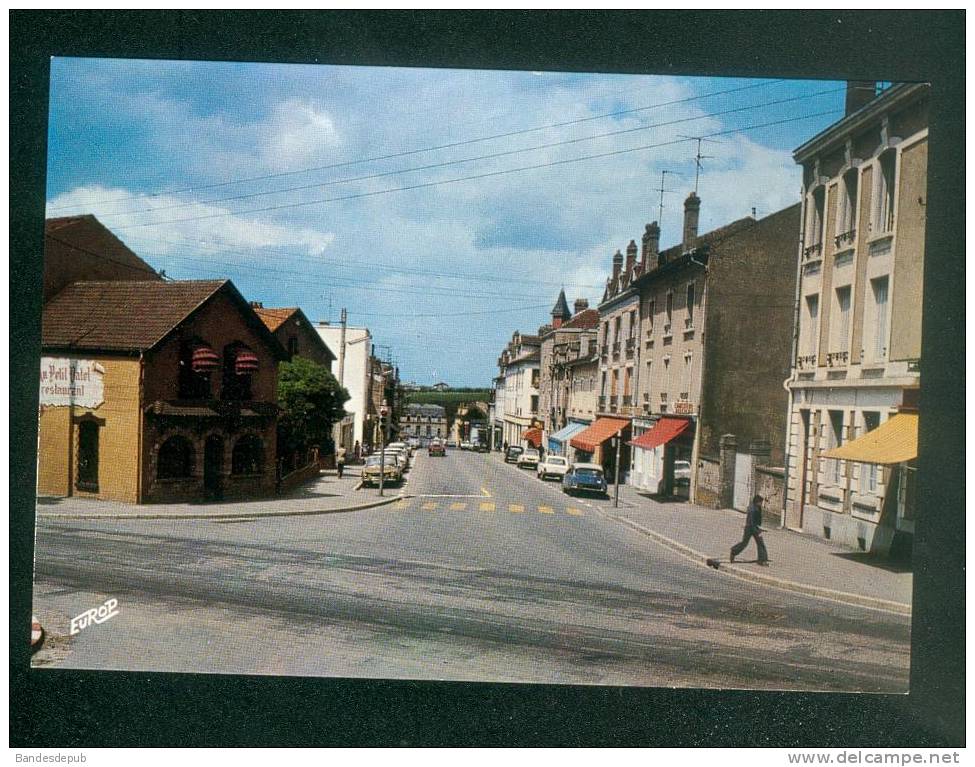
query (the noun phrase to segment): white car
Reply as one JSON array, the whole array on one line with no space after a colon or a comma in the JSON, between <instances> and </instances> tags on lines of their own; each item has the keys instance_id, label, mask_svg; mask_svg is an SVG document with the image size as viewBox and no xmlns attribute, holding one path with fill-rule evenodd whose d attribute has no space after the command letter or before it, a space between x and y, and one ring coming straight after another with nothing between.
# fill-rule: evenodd
<instances>
[{"instance_id":1,"label":"white car","mask_svg":"<svg viewBox=\"0 0 975 767\"><path fill-rule=\"evenodd\" d=\"M518 456L517 463L518 468L533 468L537 467L540 459L539 451L530 447Z\"/></svg>"},{"instance_id":2,"label":"white car","mask_svg":"<svg viewBox=\"0 0 975 767\"><path fill-rule=\"evenodd\" d=\"M538 464L537 471L537 477L543 481L553 477L561 480L569 470L569 463L567 459L561 456L554 456L550 455Z\"/></svg>"},{"instance_id":3,"label":"white car","mask_svg":"<svg viewBox=\"0 0 975 767\"><path fill-rule=\"evenodd\" d=\"M468 451L472 450L472 442L465 440L460 443L460 449L463 450L468 450Z\"/></svg>"},{"instance_id":4,"label":"white car","mask_svg":"<svg viewBox=\"0 0 975 767\"><path fill-rule=\"evenodd\" d=\"M689 486L691 475L691 466L689 461L683 460L676 460L674 463L674 482L675 486Z\"/></svg>"}]
</instances>

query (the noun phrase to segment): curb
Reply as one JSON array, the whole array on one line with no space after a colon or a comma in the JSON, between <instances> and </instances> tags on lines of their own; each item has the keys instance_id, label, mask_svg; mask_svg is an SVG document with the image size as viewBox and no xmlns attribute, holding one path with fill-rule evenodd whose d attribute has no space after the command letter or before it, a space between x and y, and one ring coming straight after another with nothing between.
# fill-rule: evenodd
<instances>
[{"instance_id":1,"label":"curb","mask_svg":"<svg viewBox=\"0 0 975 767\"><path fill-rule=\"evenodd\" d=\"M322 515L336 513L347 513L387 505L413 496L405 494L386 497L379 500L353 506L330 509L273 511L248 513L190 514L129 514L125 515L113 514L62 514L38 513L37 516L48 519L83 520L222 520L233 520L237 521L273 517Z\"/></svg>"},{"instance_id":2,"label":"curb","mask_svg":"<svg viewBox=\"0 0 975 767\"><path fill-rule=\"evenodd\" d=\"M766 576L729 564L723 563L719 571L740 579L761 583L785 590L844 603L908 616L912 615L912 605L820 587ZM657 543L707 567L707 561L712 558L706 555L623 517L616 516L612 518L646 535Z\"/></svg>"}]
</instances>

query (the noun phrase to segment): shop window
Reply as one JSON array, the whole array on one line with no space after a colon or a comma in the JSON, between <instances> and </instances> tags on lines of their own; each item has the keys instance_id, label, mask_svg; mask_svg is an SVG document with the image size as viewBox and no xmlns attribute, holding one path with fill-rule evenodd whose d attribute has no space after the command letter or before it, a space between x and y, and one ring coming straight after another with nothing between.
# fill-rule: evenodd
<instances>
[{"instance_id":1,"label":"shop window","mask_svg":"<svg viewBox=\"0 0 975 767\"><path fill-rule=\"evenodd\" d=\"M160 447L158 456L157 473L157 479L171 479L188 478L193 475L193 459L194 455L192 445L188 439L182 436L173 436L166 440Z\"/></svg>"},{"instance_id":2,"label":"shop window","mask_svg":"<svg viewBox=\"0 0 975 767\"><path fill-rule=\"evenodd\" d=\"M233 475L256 474L263 472L264 452L262 440L253 434L239 438L233 449L232 458L232 471Z\"/></svg>"},{"instance_id":3,"label":"shop window","mask_svg":"<svg viewBox=\"0 0 975 767\"><path fill-rule=\"evenodd\" d=\"M243 344L236 342L224 347L223 379L221 397L225 400L252 400L252 377L257 368L257 360L255 355Z\"/></svg>"},{"instance_id":4,"label":"shop window","mask_svg":"<svg viewBox=\"0 0 975 767\"><path fill-rule=\"evenodd\" d=\"M78 428L78 443L77 476L76 485L78 489L91 492L98 492L99 488L98 478L99 470L99 425L91 421L80 422Z\"/></svg>"}]
</instances>

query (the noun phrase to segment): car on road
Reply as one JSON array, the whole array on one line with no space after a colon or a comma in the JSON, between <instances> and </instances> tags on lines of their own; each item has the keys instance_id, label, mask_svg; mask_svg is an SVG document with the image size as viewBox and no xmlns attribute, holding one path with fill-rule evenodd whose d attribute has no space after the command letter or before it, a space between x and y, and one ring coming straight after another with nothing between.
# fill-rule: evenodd
<instances>
[{"instance_id":1,"label":"car on road","mask_svg":"<svg viewBox=\"0 0 975 767\"><path fill-rule=\"evenodd\" d=\"M438 456L442 457L446 455L445 445L439 440L431 440L428 444L428 456Z\"/></svg>"},{"instance_id":2,"label":"car on road","mask_svg":"<svg viewBox=\"0 0 975 767\"><path fill-rule=\"evenodd\" d=\"M489 447L487 443L479 442L474 444L474 451L480 453L484 453L489 452Z\"/></svg>"},{"instance_id":3,"label":"car on road","mask_svg":"<svg viewBox=\"0 0 975 767\"><path fill-rule=\"evenodd\" d=\"M564 477L562 485L563 492L570 495L581 492L597 493L603 495L608 495L608 486L601 466L597 464L582 463L573 465Z\"/></svg>"},{"instance_id":4,"label":"car on road","mask_svg":"<svg viewBox=\"0 0 975 767\"><path fill-rule=\"evenodd\" d=\"M403 474L409 469L409 464L408 451L400 449L391 449L387 448L384 452L385 458L385 462L394 462Z\"/></svg>"},{"instance_id":5,"label":"car on road","mask_svg":"<svg viewBox=\"0 0 975 767\"><path fill-rule=\"evenodd\" d=\"M557 478L561 480L569 470L569 462L565 457L548 455L543 460L538 463L537 470L537 477L543 481L551 477Z\"/></svg>"},{"instance_id":6,"label":"car on road","mask_svg":"<svg viewBox=\"0 0 975 767\"><path fill-rule=\"evenodd\" d=\"M511 446L507 448L504 459L506 463L517 463L519 456L525 451L519 446Z\"/></svg>"},{"instance_id":7,"label":"car on road","mask_svg":"<svg viewBox=\"0 0 975 767\"><path fill-rule=\"evenodd\" d=\"M468 451L472 450L472 442L465 440L460 443L460 449L463 450L468 450Z\"/></svg>"},{"instance_id":8,"label":"car on road","mask_svg":"<svg viewBox=\"0 0 975 767\"><path fill-rule=\"evenodd\" d=\"M407 443L411 449L411 450L415 450L421 446L420 439L414 437L407 439Z\"/></svg>"},{"instance_id":9,"label":"car on road","mask_svg":"<svg viewBox=\"0 0 975 767\"><path fill-rule=\"evenodd\" d=\"M529 448L519 455L517 461L517 466L520 468L536 468L540 460L540 455L537 449Z\"/></svg>"},{"instance_id":10,"label":"car on road","mask_svg":"<svg viewBox=\"0 0 975 767\"><path fill-rule=\"evenodd\" d=\"M676 460L674 463L674 484L678 487L686 487L690 485L691 471L691 466L689 461L683 460Z\"/></svg>"},{"instance_id":11,"label":"car on road","mask_svg":"<svg viewBox=\"0 0 975 767\"><path fill-rule=\"evenodd\" d=\"M363 486L378 486L382 474L384 484L394 484L402 481L402 473L395 459L385 461L381 468L381 455L372 455L366 458L364 466L362 470L362 482Z\"/></svg>"},{"instance_id":12,"label":"car on road","mask_svg":"<svg viewBox=\"0 0 975 767\"><path fill-rule=\"evenodd\" d=\"M410 445L406 442L393 442L388 445L386 449L400 449L406 451L408 458L412 453L412 449Z\"/></svg>"}]
</instances>

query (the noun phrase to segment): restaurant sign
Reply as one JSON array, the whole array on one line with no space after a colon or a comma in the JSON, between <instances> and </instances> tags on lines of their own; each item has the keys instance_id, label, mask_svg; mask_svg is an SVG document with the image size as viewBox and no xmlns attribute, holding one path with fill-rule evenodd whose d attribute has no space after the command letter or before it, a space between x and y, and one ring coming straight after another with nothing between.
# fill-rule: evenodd
<instances>
[{"instance_id":1,"label":"restaurant sign","mask_svg":"<svg viewBox=\"0 0 975 767\"><path fill-rule=\"evenodd\" d=\"M694 403L685 400L683 401L678 401L674 403L674 413L682 415L693 415L695 411Z\"/></svg>"},{"instance_id":2,"label":"restaurant sign","mask_svg":"<svg viewBox=\"0 0 975 767\"><path fill-rule=\"evenodd\" d=\"M104 402L104 389L103 382L104 368L97 361L77 359L42 357L40 372L40 394L39 405L44 406L65 406L76 405L81 407L96 408Z\"/></svg>"}]
</instances>

